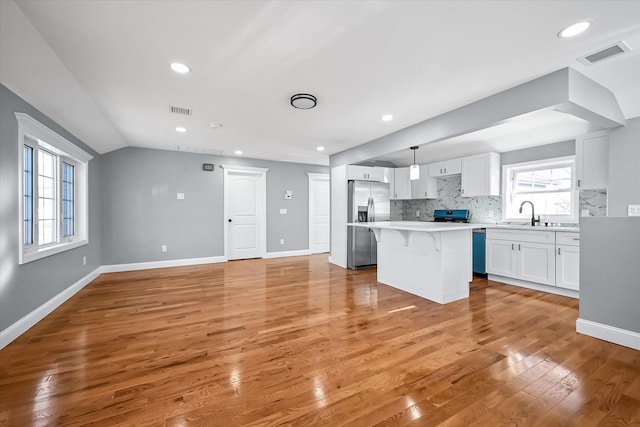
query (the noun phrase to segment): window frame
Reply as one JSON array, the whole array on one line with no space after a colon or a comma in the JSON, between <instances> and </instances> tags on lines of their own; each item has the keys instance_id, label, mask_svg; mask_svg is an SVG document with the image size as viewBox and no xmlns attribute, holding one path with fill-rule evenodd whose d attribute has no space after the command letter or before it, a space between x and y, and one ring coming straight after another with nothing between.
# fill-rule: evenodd
<instances>
[{"instance_id":1,"label":"window frame","mask_svg":"<svg viewBox=\"0 0 640 427\"><path fill-rule=\"evenodd\" d=\"M563 157L551 158L513 164L503 165L502 170L502 203L503 221L514 222L525 221L529 221L531 216L530 212L519 214L516 216L509 216L511 211L508 204L512 198L513 179L516 171L549 169L560 166L567 165L571 165L571 187L567 190L570 194L570 200L571 206L569 215L549 215L536 210L536 217L540 214L542 222L561 223L578 223L579 219L579 205L578 189L576 183L576 165L575 156L565 156ZM562 192L563 191L548 191L535 192L538 194L550 194Z\"/></svg>"},{"instance_id":2,"label":"window frame","mask_svg":"<svg viewBox=\"0 0 640 427\"><path fill-rule=\"evenodd\" d=\"M19 225L19 265L79 247L88 244L89 240L88 231L88 170L89 162L93 156L26 114L16 112L15 116L18 123L18 167ZM40 244L37 227L38 221L37 209L38 197L38 153L41 149L56 157L56 178L55 182L56 200L56 242L45 244ZM74 236L63 237L62 218L62 165L64 161L74 167L74 205L73 209L74 221ZM32 244L24 244L24 146L31 147L33 151L32 180L33 190L31 195L33 208L32 223Z\"/></svg>"}]
</instances>

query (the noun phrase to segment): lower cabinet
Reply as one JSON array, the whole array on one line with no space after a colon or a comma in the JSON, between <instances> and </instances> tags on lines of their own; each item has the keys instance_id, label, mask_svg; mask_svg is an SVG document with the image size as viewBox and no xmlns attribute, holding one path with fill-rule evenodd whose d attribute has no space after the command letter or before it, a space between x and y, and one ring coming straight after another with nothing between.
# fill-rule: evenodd
<instances>
[{"instance_id":1,"label":"lower cabinet","mask_svg":"<svg viewBox=\"0 0 640 427\"><path fill-rule=\"evenodd\" d=\"M555 285L556 266L554 252L555 246L551 244L487 238L486 245L487 273L549 285Z\"/></svg>"},{"instance_id":2,"label":"lower cabinet","mask_svg":"<svg viewBox=\"0 0 640 427\"><path fill-rule=\"evenodd\" d=\"M579 233L563 232L558 232L556 236L556 286L574 290L579 290L579 273L580 267L579 262L580 256L579 237Z\"/></svg>"},{"instance_id":3,"label":"lower cabinet","mask_svg":"<svg viewBox=\"0 0 640 427\"><path fill-rule=\"evenodd\" d=\"M510 229L487 229L486 250L486 270L488 274L579 291L579 233L575 232L534 231Z\"/></svg>"}]
</instances>

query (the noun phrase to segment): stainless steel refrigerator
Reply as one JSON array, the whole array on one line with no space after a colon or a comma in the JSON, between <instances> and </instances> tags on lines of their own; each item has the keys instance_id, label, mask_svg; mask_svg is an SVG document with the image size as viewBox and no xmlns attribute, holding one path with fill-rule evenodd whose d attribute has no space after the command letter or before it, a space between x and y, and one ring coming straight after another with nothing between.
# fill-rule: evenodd
<instances>
[{"instance_id":1,"label":"stainless steel refrigerator","mask_svg":"<svg viewBox=\"0 0 640 427\"><path fill-rule=\"evenodd\" d=\"M389 183L361 181L348 181L348 222L361 222L390 221L390 190ZM362 267L375 266L377 262L377 242L371 229L351 226L348 230L347 266L351 269L356 269Z\"/></svg>"}]
</instances>

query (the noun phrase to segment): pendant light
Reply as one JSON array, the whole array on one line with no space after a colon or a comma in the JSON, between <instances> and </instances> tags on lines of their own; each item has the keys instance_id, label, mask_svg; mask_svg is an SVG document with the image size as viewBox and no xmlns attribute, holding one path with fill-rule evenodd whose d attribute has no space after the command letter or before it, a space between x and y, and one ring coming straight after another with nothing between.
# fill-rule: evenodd
<instances>
[{"instance_id":1,"label":"pendant light","mask_svg":"<svg viewBox=\"0 0 640 427\"><path fill-rule=\"evenodd\" d=\"M413 180L418 180L420 177L420 172L419 165L416 164L416 159L415 155L416 151L419 147L420 146L413 146L409 148L413 151L413 163L410 167L409 172L410 180L415 181Z\"/></svg>"}]
</instances>

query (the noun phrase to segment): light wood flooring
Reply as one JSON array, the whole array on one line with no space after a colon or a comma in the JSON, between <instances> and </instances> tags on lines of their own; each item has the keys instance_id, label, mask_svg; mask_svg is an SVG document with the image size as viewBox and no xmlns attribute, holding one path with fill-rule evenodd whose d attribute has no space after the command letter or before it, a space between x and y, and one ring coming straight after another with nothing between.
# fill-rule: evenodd
<instances>
[{"instance_id":1,"label":"light wood flooring","mask_svg":"<svg viewBox=\"0 0 640 427\"><path fill-rule=\"evenodd\" d=\"M236 261L227 263L102 275L41 322L0 352L0 426L270 426L281 425L304 426L393 426L397 425L454 426L583 426L640 424L640 352L575 333L578 300L477 279L471 284L470 299L441 306L376 282L375 270L353 272L329 265L326 254L304 257Z\"/></svg>"}]
</instances>

